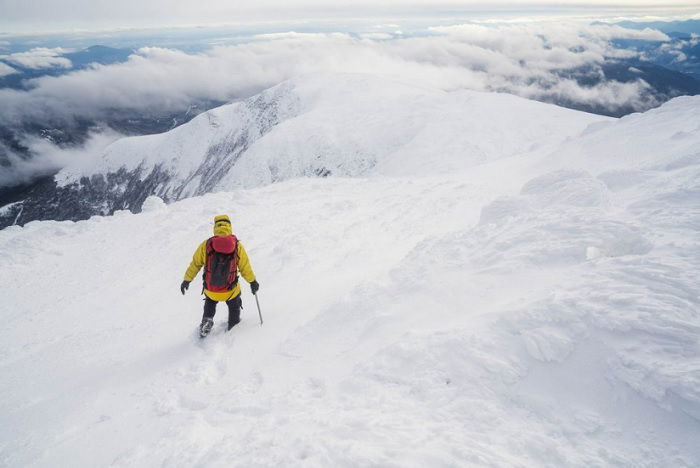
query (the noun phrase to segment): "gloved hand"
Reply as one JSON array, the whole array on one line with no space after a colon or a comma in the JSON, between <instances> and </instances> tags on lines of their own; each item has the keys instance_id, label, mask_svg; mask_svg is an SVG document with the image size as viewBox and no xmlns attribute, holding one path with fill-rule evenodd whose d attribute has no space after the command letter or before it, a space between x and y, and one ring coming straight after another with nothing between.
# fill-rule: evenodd
<instances>
[{"instance_id":1,"label":"gloved hand","mask_svg":"<svg viewBox=\"0 0 700 468\"><path fill-rule=\"evenodd\" d=\"M180 288L183 295L184 295L189 286L190 282L191 281L183 281L181 284Z\"/></svg>"},{"instance_id":2,"label":"gloved hand","mask_svg":"<svg viewBox=\"0 0 700 468\"><path fill-rule=\"evenodd\" d=\"M256 279L254 281L250 283L251 291L254 295L256 294L259 289L259 284Z\"/></svg>"}]
</instances>

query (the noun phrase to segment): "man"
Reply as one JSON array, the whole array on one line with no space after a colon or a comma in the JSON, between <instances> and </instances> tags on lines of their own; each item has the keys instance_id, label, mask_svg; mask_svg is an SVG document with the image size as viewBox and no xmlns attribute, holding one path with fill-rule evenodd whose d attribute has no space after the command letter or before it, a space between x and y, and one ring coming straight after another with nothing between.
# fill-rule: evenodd
<instances>
[{"instance_id":1,"label":"man","mask_svg":"<svg viewBox=\"0 0 700 468\"><path fill-rule=\"evenodd\" d=\"M205 300L203 316L200 328L200 336L205 337L211 331L217 303L226 302L229 311L228 330L234 327L240 320L240 311L242 303L240 296L241 291L238 276L238 270L245 280L250 283L252 293L256 294L259 288L248 257L243 245L232 233L230 218L226 215L219 215L214 218L214 236L202 242L195 252L181 284L181 291L183 295L201 268L205 266L203 275Z\"/></svg>"}]
</instances>

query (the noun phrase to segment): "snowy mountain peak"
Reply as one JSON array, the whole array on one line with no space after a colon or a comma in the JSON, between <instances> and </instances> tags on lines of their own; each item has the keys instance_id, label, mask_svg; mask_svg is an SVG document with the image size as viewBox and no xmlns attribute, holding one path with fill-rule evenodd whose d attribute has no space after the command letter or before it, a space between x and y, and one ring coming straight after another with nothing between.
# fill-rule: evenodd
<instances>
[{"instance_id":1,"label":"snowy mountain peak","mask_svg":"<svg viewBox=\"0 0 700 468\"><path fill-rule=\"evenodd\" d=\"M406 174L447 172L526 151L533 145L540 146L555 143L579 131L588 124L603 118L507 95L462 91L450 93L367 75L331 74L298 78L281 84L247 100L227 105L202 114L188 123L164 134L120 140L109 147L95 165L87 167L68 167L56 177L64 187L86 176L138 170L142 180L159 174L169 179L155 194L170 200L241 186L250 187L300 176L334 175L354 176L380 172L386 174Z\"/></svg>"},{"instance_id":2,"label":"snowy mountain peak","mask_svg":"<svg viewBox=\"0 0 700 468\"><path fill-rule=\"evenodd\" d=\"M315 77L285 83L247 101L224 106L166 134L120 141L108 149L101 164L72 174L86 192L56 192L133 202L125 193L161 193L177 199L206 188L219 191L166 204L152 196L138 215L126 210L77 222L39 221L0 230L0 282L3 286L3 325L0 329L0 413L0 465L7 466L634 466L700 466L700 299L697 281L700 276L700 135L698 98L674 100L654 111L615 121L506 96L466 92L445 93L384 80L344 75ZM184 297L178 287L196 246L210 236L213 216L229 213L235 234L244 242L260 286L259 299L266 323L260 327L255 301L244 284L242 322L226 334L226 311L219 309L212 334L202 343L197 332L203 302L194 284ZM328 178L302 178L319 167L332 173Z\"/></svg>"},{"instance_id":3,"label":"snowy mountain peak","mask_svg":"<svg viewBox=\"0 0 700 468\"><path fill-rule=\"evenodd\" d=\"M138 210L147 196L156 195L169 202L207 193L239 187L253 187L297 177L366 176L377 174L401 176L459 173L481 164L531 152L545 153L594 122L604 122L612 119L561 108L504 94L463 91L447 92L392 79L360 74L326 74L302 76L280 84L248 99L211 110L166 133L121 139L109 146L100 157L75 162L62 170L55 178L34 190L21 202L0 213L0 226L46 217L49 212L54 219L84 219L94 214L108 214L120 209Z\"/></svg>"}]
</instances>

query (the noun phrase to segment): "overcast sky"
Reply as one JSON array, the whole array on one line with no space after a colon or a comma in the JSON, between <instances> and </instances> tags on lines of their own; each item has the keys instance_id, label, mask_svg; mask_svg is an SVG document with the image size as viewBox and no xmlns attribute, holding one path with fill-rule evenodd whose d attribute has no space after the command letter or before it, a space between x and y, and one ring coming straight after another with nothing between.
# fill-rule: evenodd
<instances>
[{"instance_id":1,"label":"overcast sky","mask_svg":"<svg viewBox=\"0 0 700 468\"><path fill-rule=\"evenodd\" d=\"M531 13L610 15L629 13L660 15L680 14L700 10L697 0L617 0L613 2L600 0L570 1L541 0L534 2L530 0L493 1L473 0L339 0L301 0L297 1L283 0L105 0L0 0L0 33L35 33L76 29L92 30L114 28L149 27L256 21L296 21L306 19L357 17L446 16L516 15Z\"/></svg>"}]
</instances>

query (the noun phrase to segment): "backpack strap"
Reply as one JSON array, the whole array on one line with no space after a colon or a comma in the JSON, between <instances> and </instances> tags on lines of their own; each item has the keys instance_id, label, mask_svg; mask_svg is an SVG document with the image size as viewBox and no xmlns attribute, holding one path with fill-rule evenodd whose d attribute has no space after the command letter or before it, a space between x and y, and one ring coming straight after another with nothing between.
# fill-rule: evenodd
<instances>
[{"instance_id":1,"label":"backpack strap","mask_svg":"<svg viewBox=\"0 0 700 468\"><path fill-rule=\"evenodd\" d=\"M238 245L239 241L237 237L232 234L231 236L234 242L234 249L232 255L233 255L232 264L232 271L229 273L233 274L233 280L229 287L232 289L235 287L238 282L238 263L239 259L238 250Z\"/></svg>"},{"instance_id":2,"label":"backpack strap","mask_svg":"<svg viewBox=\"0 0 700 468\"><path fill-rule=\"evenodd\" d=\"M202 279L203 281L201 295L203 295L206 288L206 279L208 270L208 266L213 248L211 244L213 237L207 239L205 246L205 262L204 262Z\"/></svg>"}]
</instances>

